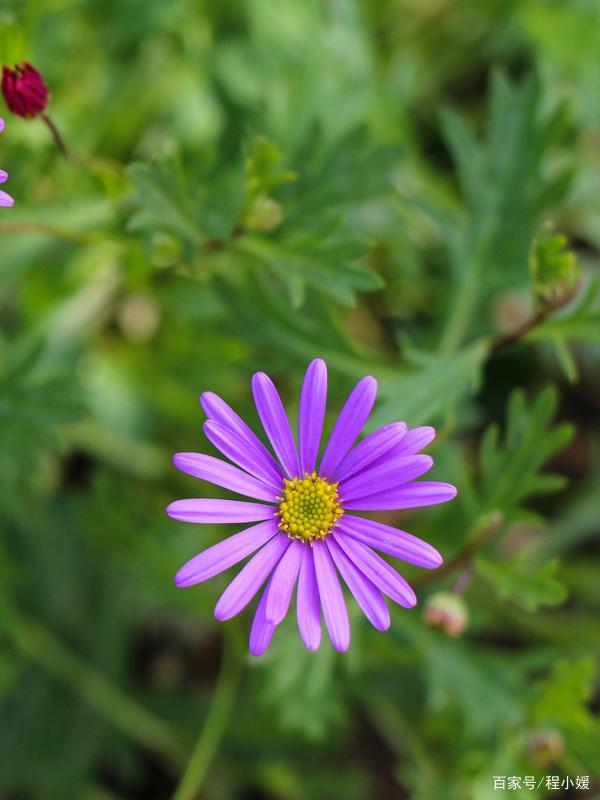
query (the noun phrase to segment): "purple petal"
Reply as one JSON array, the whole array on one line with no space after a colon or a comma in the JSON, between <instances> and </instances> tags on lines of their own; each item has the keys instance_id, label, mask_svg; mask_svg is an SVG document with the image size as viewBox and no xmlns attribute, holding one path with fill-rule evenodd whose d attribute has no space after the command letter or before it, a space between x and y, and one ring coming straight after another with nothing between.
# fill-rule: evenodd
<instances>
[{"instance_id":1,"label":"purple petal","mask_svg":"<svg viewBox=\"0 0 600 800\"><path fill-rule=\"evenodd\" d=\"M308 650L315 651L320 647L321 635L320 602L316 578L312 548L306 547L304 551L298 579L297 600L297 618L299 630L303 641Z\"/></svg>"},{"instance_id":2,"label":"purple petal","mask_svg":"<svg viewBox=\"0 0 600 800\"><path fill-rule=\"evenodd\" d=\"M390 555L421 567L430 568L439 567L443 561L442 557L436 549L426 542L411 534L382 523L346 514L338 522L338 528L341 534L348 535L363 543Z\"/></svg>"},{"instance_id":3,"label":"purple petal","mask_svg":"<svg viewBox=\"0 0 600 800\"><path fill-rule=\"evenodd\" d=\"M290 425L280 398L275 386L271 380L265 373L259 372L252 376L252 389L256 407L264 429L274 450L290 479L299 476L301 472L297 451Z\"/></svg>"},{"instance_id":4,"label":"purple petal","mask_svg":"<svg viewBox=\"0 0 600 800\"><path fill-rule=\"evenodd\" d=\"M228 404L217 395L211 392L204 392L200 398L200 403L208 419L215 421L232 430L247 444L251 452L259 453L261 461L268 462L274 474L281 475L281 469L272 455L258 437L244 421Z\"/></svg>"},{"instance_id":5,"label":"purple petal","mask_svg":"<svg viewBox=\"0 0 600 800\"><path fill-rule=\"evenodd\" d=\"M434 428L430 426L421 426L408 431L406 435L395 452L396 455L405 455L417 453L431 443L436 436L436 432Z\"/></svg>"},{"instance_id":6,"label":"purple petal","mask_svg":"<svg viewBox=\"0 0 600 800\"><path fill-rule=\"evenodd\" d=\"M316 540L312 547L318 589L323 613L332 644L336 650L343 652L348 649L350 641L350 628L348 614L343 594L332 559L326 544L321 540Z\"/></svg>"},{"instance_id":7,"label":"purple petal","mask_svg":"<svg viewBox=\"0 0 600 800\"><path fill-rule=\"evenodd\" d=\"M417 601L415 593L406 581L386 562L369 548L351 537L337 533L331 535L350 559L365 576L379 589L397 603L408 608L413 607Z\"/></svg>"},{"instance_id":8,"label":"purple petal","mask_svg":"<svg viewBox=\"0 0 600 800\"><path fill-rule=\"evenodd\" d=\"M0 190L0 206L5 207L10 207L14 205L14 199L9 195L3 191Z\"/></svg>"},{"instance_id":9,"label":"purple petal","mask_svg":"<svg viewBox=\"0 0 600 800\"><path fill-rule=\"evenodd\" d=\"M371 464L382 456L392 452L396 453L396 448L405 435L407 430L406 424L402 422L397 422L381 428L368 435L351 450L336 470L333 478L337 481L341 481L350 477Z\"/></svg>"},{"instance_id":10,"label":"purple petal","mask_svg":"<svg viewBox=\"0 0 600 800\"><path fill-rule=\"evenodd\" d=\"M347 501L354 501L361 497L369 496L375 493L379 494L390 489L394 489L425 474L433 466L433 459L426 455L414 455L394 459L381 466L369 468L346 481L340 483L339 490L342 505Z\"/></svg>"},{"instance_id":11,"label":"purple petal","mask_svg":"<svg viewBox=\"0 0 600 800\"><path fill-rule=\"evenodd\" d=\"M249 642L249 651L252 656L259 657L266 651L270 644L275 631L276 626L268 622L265 617L266 602L271 582L269 581L256 610L251 628Z\"/></svg>"},{"instance_id":12,"label":"purple petal","mask_svg":"<svg viewBox=\"0 0 600 800\"><path fill-rule=\"evenodd\" d=\"M177 520L202 524L213 523L224 523L257 522L274 518L275 506L238 501L217 499L195 498L193 499L185 499L173 502L166 509L168 515Z\"/></svg>"},{"instance_id":13,"label":"purple petal","mask_svg":"<svg viewBox=\"0 0 600 800\"><path fill-rule=\"evenodd\" d=\"M0 133L4 130L5 126L5 122L3 118L0 118Z\"/></svg>"},{"instance_id":14,"label":"purple petal","mask_svg":"<svg viewBox=\"0 0 600 800\"><path fill-rule=\"evenodd\" d=\"M338 417L327 445L322 459L319 472L325 477L332 476L354 443L361 431L372 409L375 399L377 387L377 382L373 377L368 376L359 381L348 398Z\"/></svg>"},{"instance_id":15,"label":"purple petal","mask_svg":"<svg viewBox=\"0 0 600 800\"><path fill-rule=\"evenodd\" d=\"M8 178L8 173L3 170L0 169L0 183L4 183Z\"/></svg>"},{"instance_id":16,"label":"purple petal","mask_svg":"<svg viewBox=\"0 0 600 800\"><path fill-rule=\"evenodd\" d=\"M185 564L177 573L175 577L175 584L181 588L190 586L206 580L226 570L257 550L274 536L279 529L276 520L268 520L257 525L239 532L223 540L201 552Z\"/></svg>"},{"instance_id":17,"label":"purple petal","mask_svg":"<svg viewBox=\"0 0 600 800\"><path fill-rule=\"evenodd\" d=\"M434 428L428 426L424 426L407 431L403 438L395 445L385 452L380 453L377 458L366 465L370 468L381 467L400 457L405 457L416 454L423 448L427 446L435 437L435 432ZM355 469L352 474L357 474ZM348 457L352 456L353 450Z\"/></svg>"},{"instance_id":18,"label":"purple petal","mask_svg":"<svg viewBox=\"0 0 600 800\"><path fill-rule=\"evenodd\" d=\"M215 606L214 615L217 620L222 621L232 618L245 608L263 584L289 546L290 540L283 534L278 534L262 547L242 569L225 590Z\"/></svg>"},{"instance_id":19,"label":"purple petal","mask_svg":"<svg viewBox=\"0 0 600 800\"><path fill-rule=\"evenodd\" d=\"M265 612L265 619L276 626L283 620L287 613L305 549L309 546L298 540L293 540L274 570L267 593L267 598Z\"/></svg>"},{"instance_id":20,"label":"purple petal","mask_svg":"<svg viewBox=\"0 0 600 800\"><path fill-rule=\"evenodd\" d=\"M260 481L235 467L217 458L207 455L196 453L179 453L174 456L173 461L175 467L184 472L237 493L253 498L275 503L277 502L277 492Z\"/></svg>"},{"instance_id":21,"label":"purple petal","mask_svg":"<svg viewBox=\"0 0 600 800\"><path fill-rule=\"evenodd\" d=\"M220 423L213 420L207 420L202 427L208 440L225 456L248 472L279 492L283 486L283 474L274 459L266 459L261 450L251 443L241 437L233 430Z\"/></svg>"},{"instance_id":22,"label":"purple petal","mask_svg":"<svg viewBox=\"0 0 600 800\"><path fill-rule=\"evenodd\" d=\"M367 618L376 629L383 631L388 629L390 625L390 615L384 598L373 584L354 564L332 538L328 537L326 541L330 553L338 570L358 604Z\"/></svg>"},{"instance_id":23,"label":"purple petal","mask_svg":"<svg viewBox=\"0 0 600 800\"><path fill-rule=\"evenodd\" d=\"M308 367L304 379L301 393L299 411L299 445L302 473L312 473L315 469L325 415L327 391L327 370L325 362L321 359L314 359Z\"/></svg>"},{"instance_id":24,"label":"purple petal","mask_svg":"<svg viewBox=\"0 0 600 800\"><path fill-rule=\"evenodd\" d=\"M364 497L345 503L344 508L348 510L359 510L363 511L376 510L404 509L439 504L453 499L457 493L456 487L447 483L431 481L424 481L404 485L398 488Z\"/></svg>"}]
</instances>

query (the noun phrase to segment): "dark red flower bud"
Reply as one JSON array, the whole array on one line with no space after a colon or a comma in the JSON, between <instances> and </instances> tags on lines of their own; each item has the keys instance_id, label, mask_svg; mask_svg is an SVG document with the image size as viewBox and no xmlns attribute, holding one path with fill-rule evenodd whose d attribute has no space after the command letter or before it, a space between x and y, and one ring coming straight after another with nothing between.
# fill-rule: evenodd
<instances>
[{"instance_id":1,"label":"dark red flower bud","mask_svg":"<svg viewBox=\"0 0 600 800\"><path fill-rule=\"evenodd\" d=\"M10 111L15 114L27 118L33 118L45 110L48 100L48 90L41 75L31 64L25 62L11 69L4 65L3 70L1 87L3 96Z\"/></svg>"}]
</instances>

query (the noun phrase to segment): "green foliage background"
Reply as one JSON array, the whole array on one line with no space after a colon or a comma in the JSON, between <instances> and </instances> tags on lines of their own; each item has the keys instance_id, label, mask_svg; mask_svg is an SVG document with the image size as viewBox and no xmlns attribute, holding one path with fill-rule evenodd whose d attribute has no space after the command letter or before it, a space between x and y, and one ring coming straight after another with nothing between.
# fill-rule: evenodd
<instances>
[{"instance_id":1,"label":"green foliage background","mask_svg":"<svg viewBox=\"0 0 600 800\"><path fill-rule=\"evenodd\" d=\"M598 71L600 7L591 0L359 0L22 1L0 5L0 57L4 64L28 59L44 74L52 93L49 112L76 158L63 159L42 121L8 117L0 152L17 204L0 215L0 797L69 800L191 798L484 800L495 797L493 775L588 775L596 797L600 746L597 645L600 640L597 500L600 313L598 309ZM171 578L182 562L223 535L223 530L176 524L163 509L173 499L210 490L171 468L173 451L206 450L197 395L207 388L222 395L256 427L248 380L257 368L272 374L293 417L304 367L316 355L327 359L331 375L328 425L355 379L373 373L381 385L373 426L398 419L437 426L435 478L457 484L460 497L448 506L386 516L439 547L448 565L436 574L405 568L421 599L414 612L394 608L391 631L379 635L352 608L353 644L341 657L325 641L317 655L302 650L293 619L281 627L267 656L255 661L244 652L249 618L218 626L211 610L228 576L182 592ZM421 613L428 596L451 589L466 566L468 627L458 639L426 626ZM511 792L514 797L557 796L542 789Z\"/></svg>"}]
</instances>

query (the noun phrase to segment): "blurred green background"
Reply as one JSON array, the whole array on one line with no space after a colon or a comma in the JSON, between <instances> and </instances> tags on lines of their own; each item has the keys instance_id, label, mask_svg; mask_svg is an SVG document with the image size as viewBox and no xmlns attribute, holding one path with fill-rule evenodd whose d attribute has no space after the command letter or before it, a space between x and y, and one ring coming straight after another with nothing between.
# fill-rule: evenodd
<instances>
[{"instance_id":1,"label":"blurred green background","mask_svg":"<svg viewBox=\"0 0 600 800\"><path fill-rule=\"evenodd\" d=\"M0 59L6 64L29 60L44 74L52 94L48 112L77 159L63 159L43 122L9 116L0 143L0 160L16 203L0 215L0 796L5 800L225 799L256 800L485 800L503 797L598 797L600 589L598 562L599 218L598 211L600 6L593 0L292 0L23 2L0 4ZM174 588L172 575L189 557L224 536L224 529L174 523L163 512L170 500L215 491L173 470L169 457L178 450L211 451L201 432L200 391L217 391L256 427L248 379L258 368L272 375L293 418L304 367L316 355L328 360L331 384L328 425L355 379L373 373L381 384L373 425L399 419L438 427L433 478L457 484L459 499L436 509L387 514L386 519L434 543L451 566L437 574L406 567L421 602L411 613L394 607L391 631L380 635L351 607L353 639L349 654L337 655L325 639L316 655L302 650L292 613L263 659L251 659L245 651L250 615L221 626L212 619L212 607L232 573L186 591ZM457 638L430 626L422 614L429 601L443 604L458 579L466 629ZM590 776L590 788L494 790L494 776Z\"/></svg>"}]
</instances>

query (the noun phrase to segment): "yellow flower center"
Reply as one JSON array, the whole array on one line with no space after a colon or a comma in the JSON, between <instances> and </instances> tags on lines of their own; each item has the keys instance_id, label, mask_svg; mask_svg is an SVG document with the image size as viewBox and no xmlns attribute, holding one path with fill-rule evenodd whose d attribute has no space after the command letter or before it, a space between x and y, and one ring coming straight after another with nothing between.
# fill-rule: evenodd
<instances>
[{"instance_id":1,"label":"yellow flower center","mask_svg":"<svg viewBox=\"0 0 600 800\"><path fill-rule=\"evenodd\" d=\"M329 534L343 513L339 503L337 484L331 483L313 473L302 478L284 479L284 488L279 506L279 528L291 538L300 539L311 543L316 538L322 539Z\"/></svg>"}]
</instances>

